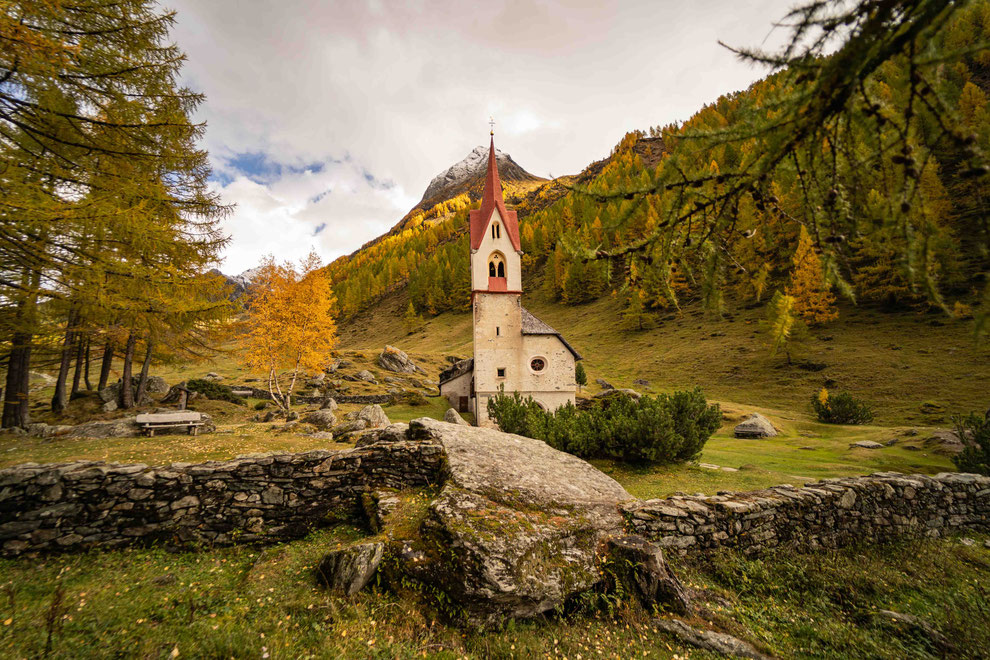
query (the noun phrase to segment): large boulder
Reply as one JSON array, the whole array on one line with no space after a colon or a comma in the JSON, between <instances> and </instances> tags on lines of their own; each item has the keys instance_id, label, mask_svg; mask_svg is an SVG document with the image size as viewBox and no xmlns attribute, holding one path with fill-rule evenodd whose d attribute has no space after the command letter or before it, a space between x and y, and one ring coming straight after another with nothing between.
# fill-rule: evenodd
<instances>
[{"instance_id":1,"label":"large boulder","mask_svg":"<svg viewBox=\"0 0 990 660\"><path fill-rule=\"evenodd\" d=\"M388 426L391 423L386 414L379 404L373 404L363 407L361 410L347 413L344 418L350 421L361 421L365 422L364 428L379 428Z\"/></svg>"},{"instance_id":2,"label":"large boulder","mask_svg":"<svg viewBox=\"0 0 990 660\"><path fill-rule=\"evenodd\" d=\"M392 346L386 345L383 351L378 357L377 361L379 366L389 371L400 373L414 373L421 370L408 356L404 351Z\"/></svg>"},{"instance_id":3,"label":"large boulder","mask_svg":"<svg viewBox=\"0 0 990 660\"><path fill-rule=\"evenodd\" d=\"M112 401L116 401L119 399L120 387L120 381L113 383L98 391L98 396L102 403L108 403Z\"/></svg>"},{"instance_id":4,"label":"large boulder","mask_svg":"<svg viewBox=\"0 0 990 660\"><path fill-rule=\"evenodd\" d=\"M332 410L328 409L322 409L306 414L302 421L313 425L322 431L331 430L337 424L337 420Z\"/></svg>"},{"instance_id":5,"label":"large boulder","mask_svg":"<svg viewBox=\"0 0 990 660\"><path fill-rule=\"evenodd\" d=\"M120 395L121 381L109 385L97 393L100 400L104 405L104 412L110 412L116 410ZM170 388L164 378L157 376L148 376L146 384L146 394L164 394L168 392ZM133 376L131 380L133 392L136 394L139 381L139 376ZM145 403L149 403L146 399Z\"/></svg>"},{"instance_id":6,"label":"large boulder","mask_svg":"<svg viewBox=\"0 0 990 660\"><path fill-rule=\"evenodd\" d=\"M146 392L150 394L163 394L169 391L169 387L165 379L159 376L148 376L146 384Z\"/></svg>"},{"instance_id":7,"label":"large boulder","mask_svg":"<svg viewBox=\"0 0 990 660\"><path fill-rule=\"evenodd\" d=\"M458 607L468 624L484 626L499 623L508 618L530 617L563 605L570 597L601 583L600 550L607 537L622 534L624 521L618 505L634 498L619 484L578 457L555 450L543 442L490 429L450 424L424 418L409 423L408 438L440 443L447 458L447 480L437 498L430 505L416 541L403 541L397 554L402 573L446 594Z\"/></svg>"},{"instance_id":8,"label":"large boulder","mask_svg":"<svg viewBox=\"0 0 990 660\"><path fill-rule=\"evenodd\" d=\"M753 413L745 420L734 428L734 434L736 438L761 438L774 437L778 435L777 431L771 422L766 418L758 413Z\"/></svg>"},{"instance_id":9,"label":"large boulder","mask_svg":"<svg viewBox=\"0 0 990 660\"><path fill-rule=\"evenodd\" d=\"M453 408L449 408L444 415L444 421L448 423L462 425L469 425L469 423L461 417L459 413Z\"/></svg>"},{"instance_id":10,"label":"large boulder","mask_svg":"<svg viewBox=\"0 0 990 660\"><path fill-rule=\"evenodd\" d=\"M374 384L378 384L374 374L367 370L362 370L353 376L355 379L367 382Z\"/></svg>"},{"instance_id":11,"label":"large boulder","mask_svg":"<svg viewBox=\"0 0 990 660\"><path fill-rule=\"evenodd\" d=\"M957 454L963 451L965 445L956 432L951 430L940 429L933 432L931 436L924 440L924 445L938 454L950 456Z\"/></svg>"}]
</instances>

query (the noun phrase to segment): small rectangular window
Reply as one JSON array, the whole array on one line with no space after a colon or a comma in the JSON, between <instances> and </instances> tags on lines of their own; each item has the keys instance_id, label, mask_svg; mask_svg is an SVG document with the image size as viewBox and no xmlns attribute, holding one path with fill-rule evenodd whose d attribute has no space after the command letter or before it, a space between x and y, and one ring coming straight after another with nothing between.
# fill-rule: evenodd
<instances>
[{"instance_id":1,"label":"small rectangular window","mask_svg":"<svg viewBox=\"0 0 990 660\"><path fill-rule=\"evenodd\" d=\"M500 378L504 378L505 376L505 372L506 372L505 368L497 368L497 377Z\"/></svg>"},{"instance_id":2,"label":"small rectangular window","mask_svg":"<svg viewBox=\"0 0 990 660\"><path fill-rule=\"evenodd\" d=\"M496 327L496 336L500 336L500 327Z\"/></svg>"}]
</instances>

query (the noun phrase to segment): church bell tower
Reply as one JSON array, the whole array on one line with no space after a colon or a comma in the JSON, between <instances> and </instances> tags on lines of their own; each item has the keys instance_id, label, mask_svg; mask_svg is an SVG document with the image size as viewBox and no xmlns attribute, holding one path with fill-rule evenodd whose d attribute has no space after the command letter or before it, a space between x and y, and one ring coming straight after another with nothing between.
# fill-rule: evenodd
<instances>
[{"instance_id":1,"label":"church bell tower","mask_svg":"<svg viewBox=\"0 0 990 660\"><path fill-rule=\"evenodd\" d=\"M492 136L481 208L470 213L471 277L473 316L475 416L480 422L487 419L487 400L498 393L501 386L510 392L515 378L522 339L521 276L521 247L516 212L506 209L498 171L494 140Z\"/></svg>"}]
</instances>

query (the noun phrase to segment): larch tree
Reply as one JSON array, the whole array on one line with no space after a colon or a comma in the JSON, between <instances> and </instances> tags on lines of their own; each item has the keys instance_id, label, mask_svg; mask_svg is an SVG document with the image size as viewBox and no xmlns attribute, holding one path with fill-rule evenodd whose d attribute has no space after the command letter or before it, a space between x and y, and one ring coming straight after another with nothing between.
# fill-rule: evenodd
<instances>
[{"instance_id":1,"label":"larch tree","mask_svg":"<svg viewBox=\"0 0 990 660\"><path fill-rule=\"evenodd\" d=\"M336 301L328 274L314 252L300 263L299 272L291 263L277 264L271 256L263 262L255 285L256 293L249 305L244 355L247 367L265 374L270 395L281 411L288 412L291 406L291 396L299 375L303 372L323 370L329 362L337 342L335 315Z\"/></svg>"},{"instance_id":2,"label":"larch tree","mask_svg":"<svg viewBox=\"0 0 990 660\"><path fill-rule=\"evenodd\" d=\"M791 343L796 327L799 322L794 316L794 298L781 292L777 291L768 304L766 325L770 346L771 356L784 352L789 365L791 362Z\"/></svg>"},{"instance_id":3,"label":"larch tree","mask_svg":"<svg viewBox=\"0 0 990 660\"><path fill-rule=\"evenodd\" d=\"M806 229L802 226L798 245L792 261L791 281L786 293L793 299L793 311L812 325L824 323L838 318L838 312L835 306L835 297L831 292L823 274L821 261L816 252L811 238Z\"/></svg>"},{"instance_id":4,"label":"larch tree","mask_svg":"<svg viewBox=\"0 0 990 660\"><path fill-rule=\"evenodd\" d=\"M65 407L69 361L78 354L72 344L84 340L84 333L117 326L136 343L148 328L198 314L208 324L223 316L214 283L201 277L216 260L225 242L218 221L228 210L208 185L210 169L206 152L196 146L206 127L190 118L204 97L177 85L184 56L168 37L175 16L151 0L75 0L71 3L13 0L0 11L0 233L0 337L6 356L7 374L2 426L22 426L28 422L28 375L37 336L53 331L44 323L60 314L59 388L52 408Z\"/></svg>"}]
</instances>

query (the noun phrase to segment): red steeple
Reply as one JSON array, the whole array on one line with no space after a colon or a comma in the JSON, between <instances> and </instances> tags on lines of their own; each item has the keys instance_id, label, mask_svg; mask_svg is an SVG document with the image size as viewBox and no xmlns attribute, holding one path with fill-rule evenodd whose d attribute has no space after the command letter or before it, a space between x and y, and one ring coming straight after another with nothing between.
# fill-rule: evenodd
<instances>
[{"instance_id":1,"label":"red steeple","mask_svg":"<svg viewBox=\"0 0 990 660\"><path fill-rule=\"evenodd\" d=\"M509 211L505 208L502 188L498 172L494 144L494 138L492 137L490 147L486 177L481 208L470 212L470 233L472 250L478 249L486 234L493 213L497 208L507 234L514 249L521 252L517 217L515 211Z\"/></svg>"}]
</instances>

